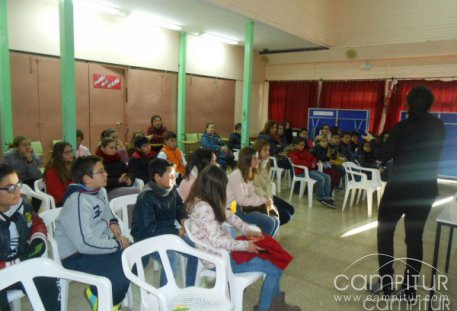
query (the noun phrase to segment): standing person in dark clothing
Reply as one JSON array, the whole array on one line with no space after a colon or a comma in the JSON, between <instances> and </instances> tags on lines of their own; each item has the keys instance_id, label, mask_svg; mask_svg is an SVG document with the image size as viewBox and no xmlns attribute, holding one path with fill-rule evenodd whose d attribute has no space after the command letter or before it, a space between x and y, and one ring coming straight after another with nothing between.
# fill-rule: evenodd
<instances>
[{"instance_id":1,"label":"standing person in dark clothing","mask_svg":"<svg viewBox=\"0 0 457 311\"><path fill-rule=\"evenodd\" d=\"M234 128L235 130L235 132L231 133L229 137L228 146L231 150L236 149L240 150L241 148L241 133L242 125L241 123L237 123Z\"/></svg>"},{"instance_id":2,"label":"standing person in dark clothing","mask_svg":"<svg viewBox=\"0 0 457 311\"><path fill-rule=\"evenodd\" d=\"M292 127L290 121L287 121L287 119L284 123L284 135L289 145L290 143L291 145L293 138L293 132Z\"/></svg>"},{"instance_id":3,"label":"standing person in dark clothing","mask_svg":"<svg viewBox=\"0 0 457 311\"><path fill-rule=\"evenodd\" d=\"M400 218L404 215L407 250L407 266L400 294L411 301L415 301L416 291L416 283L421 267L423 255L422 236L427 217L438 193L437 178L438 165L442 149L445 132L442 121L427 112L434 102L434 95L427 87L419 86L411 90L407 97L409 118L396 125L387 141L383 144L379 144L369 132L364 139L371 143L374 155L379 161L386 161L392 158L394 162L379 209L378 220L378 247L379 273L381 277L380 284L371 284L371 291L383 291L385 295L390 295L393 291L393 243L393 238L396 225Z\"/></svg>"}]
</instances>

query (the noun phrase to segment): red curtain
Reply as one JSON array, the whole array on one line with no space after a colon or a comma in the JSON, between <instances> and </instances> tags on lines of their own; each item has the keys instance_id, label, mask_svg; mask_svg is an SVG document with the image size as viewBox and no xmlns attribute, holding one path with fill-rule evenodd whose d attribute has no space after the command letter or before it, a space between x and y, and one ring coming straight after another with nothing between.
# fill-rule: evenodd
<instances>
[{"instance_id":1,"label":"red curtain","mask_svg":"<svg viewBox=\"0 0 457 311\"><path fill-rule=\"evenodd\" d=\"M443 81L435 80L431 81L421 80L399 80L394 90L391 100L387 107L385 129L390 130L400 119L400 115L401 111L408 110L406 100L407 95L411 89L417 86L426 86L431 89L435 96L435 102L430 111L443 112L457 112L457 81Z\"/></svg>"},{"instance_id":2,"label":"red curtain","mask_svg":"<svg viewBox=\"0 0 457 311\"><path fill-rule=\"evenodd\" d=\"M316 107L317 99L318 85L318 81L271 81L269 84L269 119L281 122L288 120L291 124L292 127L306 127L308 119L308 108Z\"/></svg>"},{"instance_id":3,"label":"red curtain","mask_svg":"<svg viewBox=\"0 0 457 311\"><path fill-rule=\"evenodd\" d=\"M377 132L381 121L384 103L383 104L385 81L324 81L322 87L320 99L320 108L346 109L369 110L370 112L370 123L369 127L371 132Z\"/></svg>"}]
</instances>

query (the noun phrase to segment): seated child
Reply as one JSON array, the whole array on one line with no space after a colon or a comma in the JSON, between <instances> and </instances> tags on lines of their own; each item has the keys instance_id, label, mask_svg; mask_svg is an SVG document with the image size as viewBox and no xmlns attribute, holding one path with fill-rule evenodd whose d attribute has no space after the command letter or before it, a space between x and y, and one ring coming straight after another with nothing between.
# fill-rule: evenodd
<instances>
[{"instance_id":1,"label":"seated child","mask_svg":"<svg viewBox=\"0 0 457 311\"><path fill-rule=\"evenodd\" d=\"M290 153L290 158L291 162L297 165L305 166L308 168L309 176L313 179L317 181L316 185L317 189L317 200L324 205L331 208L335 208L334 201L332 197L331 177L328 174L318 171L318 162L316 158L310 153L305 149L306 142L300 137L296 137L293 142L295 150ZM304 170L299 168L295 168L295 174L298 176L303 176Z\"/></svg>"},{"instance_id":2,"label":"seated child","mask_svg":"<svg viewBox=\"0 0 457 311\"><path fill-rule=\"evenodd\" d=\"M178 184L185 172L186 161L183 153L177 146L177 137L175 133L170 131L167 131L164 136L164 144L162 148L157 157L163 159L167 160L175 164L175 170L179 175L177 184Z\"/></svg>"},{"instance_id":3,"label":"seated child","mask_svg":"<svg viewBox=\"0 0 457 311\"><path fill-rule=\"evenodd\" d=\"M106 277L112 282L113 303L117 311L121 302L125 296L130 284L129 280L125 277L122 267L121 256L122 252L130 243L127 237L123 236L117 220L110 209L106 191L103 187L107 185L107 173L100 158L96 156L78 157L72 169L72 178L75 183L69 186L64 198L64 204L61 212L56 221L55 239L59 249L59 255L65 268L78 271ZM96 288L92 286L84 289L84 294L90 303L92 310L96 310L98 305Z\"/></svg>"},{"instance_id":4,"label":"seated child","mask_svg":"<svg viewBox=\"0 0 457 311\"><path fill-rule=\"evenodd\" d=\"M229 252L236 251L243 251L251 253L258 253L263 249L255 244L255 242L264 238L258 231L250 231L249 225L226 209L227 197L226 191L228 180L225 172L215 166L207 166L198 176L194 190L186 201L189 211L188 227L193 236L199 240L210 245L215 248L224 249ZM270 261L262 259L259 257L255 257L238 265L232 258L231 263L233 273L257 272L261 272L265 273L265 277L260 294L258 305L254 307L255 311L273 310L296 311L302 310L297 306L291 306L285 302L285 294L280 289L280 281L284 271ZM252 239L245 241L235 240L222 226L223 222L227 222L244 234Z\"/></svg>"},{"instance_id":5,"label":"seated child","mask_svg":"<svg viewBox=\"0 0 457 311\"><path fill-rule=\"evenodd\" d=\"M217 165L216 158L215 154L210 150L203 149L199 149L192 153L191 158L186 167L186 171L180 184L179 183L178 192L182 200L185 201L189 195L192 187L197 177L199 172L208 165Z\"/></svg>"},{"instance_id":6,"label":"seated child","mask_svg":"<svg viewBox=\"0 0 457 311\"><path fill-rule=\"evenodd\" d=\"M21 199L20 194L21 183L16 172L8 165L0 163L0 269L6 269L10 266L29 259L39 257L46 251L46 227L42 220L33 210L32 206ZM55 279L41 277L34 280L37 289L46 310L56 311L60 311L59 291ZM18 283L0 291L0 310L9 311L10 309L7 298L7 290L22 289L21 283Z\"/></svg>"},{"instance_id":7,"label":"seated child","mask_svg":"<svg viewBox=\"0 0 457 311\"><path fill-rule=\"evenodd\" d=\"M164 159L156 158L151 161L149 165L149 170L150 180L141 192L133 210L131 234L136 242L149 238L165 234L170 234L179 235L183 240L193 247L193 243L185 236L185 229L182 227L178 229L175 225L175 221L182 225L187 216L183 203L174 184L176 178L175 173L174 164ZM187 262L186 286L194 286L198 261L195 257L189 256ZM175 253L169 253L169 258L173 271L177 271L177 257ZM166 285L166 278L163 268L160 279L160 286ZM143 264L146 266L148 259Z\"/></svg>"},{"instance_id":8,"label":"seated child","mask_svg":"<svg viewBox=\"0 0 457 311\"><path fill-rule=\"evenodd\" d=\"M145 184L149 182L149 175L148 170L149 164L152 159L156 157L156 151L152 150L151 145L148 138L144 136L137 136L134 140L135 151L129 161L129 168L130 176L141 179Z\"/></svg>"},{"instance_id":9,"label":"seated child","mask_svg":"<svg viewBox=\"0 0 457 311\"><path fill-rule=\"evenodd\" d=\"M82 131L81 130L77 130L76 132L77 142L77 148L76 157L87 156L91 154L89 148L81 144L84 139L84 135Z\"/></svg>"},{"instance_id":10,"label":"seated child","mask_svg":"<svg viewBox=\"0 0 457 311\"><path fill-rule=\"evenodd\" d=\"M108 181L106 187L107 192L120 187L127 187L132 186L134 181L134 177L129 175L129 170L127 166L121 159L121 157L116 148L116 141L112 138L108 137L103 139L101 143L96 152L96 155L102 158L104 167L108 175Z\"/></svg>"},{"instance_id":11,"label":"seated child","mask_svg":"<svg viewBox=\"0 0 457 311\"><path fill-rule=\"evenodd\" d=\"M71 168L75 158L72 147L68 142L61 141L54 144L51 158L47 165L43 175L47 193L53 197L57 206L62 206L63 202L63 198L69 184L72 183L71 178Z\"/></svg>"},{"instance_id":12,"label":"seated child","mask_svg":"<svg viewBox=\"0 0 457 311\"><path fill-rule=\"evenodd\" d=\"M316 143L315 147L311 150L311 154L316 158L318 162L322 163L323 167L323 172L331 176L331 183L332 185L331 189L333 190L340 181L341 176L337 171L333 169L330 163L329 151L328 142L326 137L319 134L316 138Z\"/></svg>"}]
</instances>

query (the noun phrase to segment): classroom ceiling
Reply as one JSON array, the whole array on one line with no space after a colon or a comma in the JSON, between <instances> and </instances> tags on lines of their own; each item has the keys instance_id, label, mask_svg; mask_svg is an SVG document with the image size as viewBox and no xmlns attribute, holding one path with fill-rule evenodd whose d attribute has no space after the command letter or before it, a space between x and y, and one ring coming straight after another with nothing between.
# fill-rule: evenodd
<instances>
[{"instance_id":1,"label":"classroom ceiling","mask_svg":"<svg viewBox=\"0 0 457 311\"><path fill-rule=\"evenodd\" d=\"M109 2L115 4L120 8L130 12L138 11L161 17L174 22L182 26L182 30L190 34L195 34L205 32L217 33L234 39L240 42L240 45L244 46L245 28L246 22L250 20L249 18L221 8L202 0L109 0ZM304 49L311 49L309 50L324 48L322 46L298 37L263 23L255 21L254 45L254 49L261 51L264 50L274 51Z\"/></svg>"}]
</instances>

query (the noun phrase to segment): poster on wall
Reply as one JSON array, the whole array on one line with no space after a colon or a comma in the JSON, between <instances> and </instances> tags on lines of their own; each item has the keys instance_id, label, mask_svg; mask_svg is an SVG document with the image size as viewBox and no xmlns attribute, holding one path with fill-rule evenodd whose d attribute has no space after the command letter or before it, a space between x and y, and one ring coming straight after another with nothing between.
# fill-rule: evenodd
<instances>
[{"instance_id":1,"label":"poster on wall","mask_svg":"<svg viewBox=\"0 0 457 311\"><path fill-rule=\"evenodd\" d=\"M111 75L95 74L94 72L93 77L93 87L96 88L109 89L120 90L121 88L121 76Z\"/></svg>"}]
</instances>

